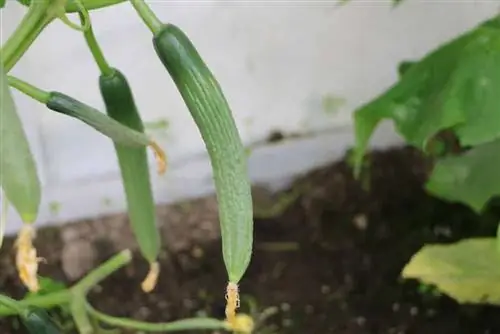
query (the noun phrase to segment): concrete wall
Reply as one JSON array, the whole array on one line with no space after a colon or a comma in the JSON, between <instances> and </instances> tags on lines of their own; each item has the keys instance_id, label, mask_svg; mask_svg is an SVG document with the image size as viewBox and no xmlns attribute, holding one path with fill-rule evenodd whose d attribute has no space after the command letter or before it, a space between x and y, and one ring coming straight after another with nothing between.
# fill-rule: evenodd
<instances>
[{"instance_id":1,"label":"concrete wall","mask_svg":"<svg viewBox=\"0 0 500 334\"><path fill-rule=\"evenodd\" d=\"M338 7L334 1L165 1L151 2L151 6L160 17L181 27L188 34L219 80L228 98L245 144L253 148L249 163L252 180L256 183L267 183L278 189L294 176L339 158L353 143L351 114L355 108L381 92L397 79L396 65L401 60L419 57L435 47L496 13L497 7L494 2L424 1L409 0L394 10L388 1L354 1L345 7ZM153 176L155 196L160 204L213 192L210 165L197 129L171 80L154 53L150 33L127 2L117 6L92 12L94 29L109 61L128 76L149 132L156 137L169 156L170 168L164 177ZM26 97L14 92L38 165L44 188L39 224L58 223L125 210L124 198L118 167L110 140L78 121L52 112ZM99 108L103 108L97 85L98 71L80 33L69 29L60 22L55 22L41 36L11 73L47 90L59 90ZM7 38L24 12L24 8L11 1L1 13L2 39ZM399 143L400 139L389 126L379 130L373 145L384 146ZM272 145L265 143L265 138L274 130L301 135L295 139ZM20 224L12 209L7 233L13 233Z\"/></svg>"}]
</instances>

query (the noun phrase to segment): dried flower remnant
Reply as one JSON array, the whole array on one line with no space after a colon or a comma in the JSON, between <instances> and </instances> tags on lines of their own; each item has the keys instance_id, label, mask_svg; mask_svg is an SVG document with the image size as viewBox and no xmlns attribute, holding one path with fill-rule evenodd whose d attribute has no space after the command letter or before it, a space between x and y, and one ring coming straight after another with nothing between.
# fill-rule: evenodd
<instances>
[{"instance_id":1,"label":"dried flower remnant","mask_svg":"<svg viewBox=\"0 0 500 334\"><path fill-rule=\"evenodd\" d=\"M154 154L157 166L157 170L158 174L162 175L166 172L167 166L167 158L165 153L162 149L155 141L151 141L149 145L152 149Z\"/></svg>"},{"instance_id":2,"label":"dried flower remnant","mask_svg":"<svg viewBox=\"0 0 500 334\"><path fill-rule=\"evenodd\" d=\"M143 291L147 293L151 292L155 287L157 283L160 271L159 262L155 262L151 264L150 269L146 277L142 283L141 286Z\"/></svg>"},{"instance_id":3,"label":"dried flower remnant","mask_svg":"<svg viewBox=\"0 0 500 334\"><path fill-rule=\"evenodd\" d=\"M227 320L233 327L236 323L236 309L240 307L239 293L238 284L231 282L229 282L226 289L226 295L225 297L227 301L225 311Z\"/></svg>"},{"instance_id":4,"label":"dried flower remnant","mask_svg":"<svg viewBox=\"0 0 500 334\"><path fill-rule=\"evenodd\" d=\"M39 262L44 260L41 258L37 257L37 252L33 245L33 240L35 237L35 228L29 224L24 224L19 233L15 245L17 249L16 256L16 265L19 277L25 286L32 292L37 292L39 289L39 284L37 276Z\"/></svg>"}]
</instances>

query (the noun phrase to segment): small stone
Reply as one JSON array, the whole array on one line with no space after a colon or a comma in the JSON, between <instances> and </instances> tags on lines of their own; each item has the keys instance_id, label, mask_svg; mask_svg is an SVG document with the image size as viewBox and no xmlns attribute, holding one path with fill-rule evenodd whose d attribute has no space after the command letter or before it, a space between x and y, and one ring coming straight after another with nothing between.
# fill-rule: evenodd
<instances>
[{"instance_id":1,"label":"small stone","mask_svg":"<svg viewBox=\"0 0 500 334\"><path fill-rule=\"evenodd\" d=\"M310 314L312 314L314 311L314 307L311 305L306 305L305 308L305 313Z\"/></svg>"},{"instance_id":2,"label":"small stone","mask_svg":"<svg viewBox=\"0 0 500 334\"><path fill-rule=\"evenodd\" d=\"M145 307L140 307L136 313L136 316L141 319L147 319L150 314L151 314L151 310L149 308Z\"/></svg>"},{"instance_id":3,"label":"small stone","mask_svg":"<svg viewBox=\"0 0 500 334\"><path fill-rule=\"evenodd\" d=\"M368 220L365 214L357 214L353 219L353 224L360 230L366 230L368 224Z\"/></svg>"},{"instance_id":4,"label":"small stone","mask_svg":"<svg viewBox=\"0 0 500 334\"><path fill-rule=\"evenodd\" d=\"M97 257L96 251L92 244L85 240L72 240L64 244L61 255L62 268L69 280L76 280L80 278L93 268Z\"/></svg>"},{"instance_id":5,"label":"small stone","mask_svg":"<svg viewBox=\"0 0 500 334\"><path fill-rule=\"evenodd\" d=\"M357 325L361 327L365 325L366 321L366 318L361 316L360 316L355 319L355 320L357 324Z\"/></svg>"},{"instance_id":6,"label":"small stone","mask_svg":"<svg viewBox=\"0 0 500 334\"><path fill-rule=\"evenodd\" d=\"M437 313L438 312L434 309L428 309L426 312L427 317L434 317Z\"/></svg>"},{"instance_id":7,"label":"small stone","mask_svg":"<svg viewBox=\"0 0 500 334\"><path fill-rule=\"evenodd\" d=\"M193 257L199 259L203 257L204 253L202 249L200 247L196 246L192 249L191 255L192 254Z\"/></svg>"},{"instance_id":8,"label":"small stone","mask_svg":"<svg viewBox=\"0 0 500 334\"><path fill-rule=\"evenodd\" d=\"M280 306L280 307L283 312L287 312L289 311L291 307L290 304L286 303L282 303Z\"/></svg>"},{"instance_id":9,"label":"small stone","mask_svg":"<svg viewBox=\"0 0 500 334\"><path fill-rule=\"evenodd\" d=\"M331 288L327 285L322 285L321 288L321 292L324 294L328 294L331 290Z\"/></svg>"}]
</instances>

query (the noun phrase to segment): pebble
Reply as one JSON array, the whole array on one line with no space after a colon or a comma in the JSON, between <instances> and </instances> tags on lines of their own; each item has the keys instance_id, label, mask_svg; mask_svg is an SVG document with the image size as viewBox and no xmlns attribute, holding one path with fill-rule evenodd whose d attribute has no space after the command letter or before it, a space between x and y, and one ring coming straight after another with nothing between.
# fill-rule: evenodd
<instances>
[{"instance_id":1,"label":"pebble","mask_svg":"<svg viewBox=\"0 0 500 334\"><path fill-rule=\"evenodd\" d=\"M312 314L314 311L314 307L311 305L306 305L305 308L305 313L310 314Z\"/></svg>"},{"instance_id":2,"label":"pebble","mask_svg":"<svg viewBox=\"0 0 500 334\"><path fill-rule=\"evenodd\" d=\"M364 229L365 231L368 225L368 220L366 215L364 214L357 214L353 219L353 223L357 229L364 231Z\"/></svg>"},{"instance_id":3,"label":"pebble","mask_svg":"<svg viewBox=\"0 0 500 334\"><path fill-rule=\"evenodd\" d=\"M281 310L284 312L288 312L291 308L290 304L286 303L282 303L280 306Z\"/></svg>"},{"instance_id":4,"label":"pebble","mask_svg":"<svg viewBox=\"0 0 500 334\"><path fill-rule=\"evenodd\" d=\"M394 312L396 312L400 310L400 304L398 303L394 303L392 306L393 313Z\"/></svg>"},{"instance_id":5,"label":"pebble","mask_svg":"<svg viewBox=\"0 0 500 334\"><path fill-rule=\"evenodd\" d=\"M355 319L355 320L357 324L357 325L361 327L365 325L366 321L366 318L361 316L360 316Z\"/></svg>"}]
</instances>

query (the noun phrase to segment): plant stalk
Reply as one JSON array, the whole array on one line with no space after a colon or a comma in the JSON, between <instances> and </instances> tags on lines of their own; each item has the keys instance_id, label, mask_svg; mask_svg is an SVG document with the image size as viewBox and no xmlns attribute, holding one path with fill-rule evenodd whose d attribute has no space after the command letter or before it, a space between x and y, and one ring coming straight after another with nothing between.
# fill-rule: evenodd
<instances>
[{"instance_id":1,"label":"plant stalk","mask_svg":"<svg viewBox=\"0 0 500 334\"><path fill-rule=\"evenodd\" d=\"M3 244L4 235L8 217L9 202L7 197L5 191L2 191L2 200L0 216L0 250Z\"/></svg>"},{"instance_id":2,"label":"plant stalk","mask_svg":"<svg viewBox=\"0 0 500 334\"><path fill-rule=\"evenodd\" d=\"M154 35L160 32L164 25L162 22L152 10L145 2L144 0L130 0L130 2L138 14Z\"/></svg>"},{"instance_id":3,"label":"plant stalk","mask_svg":"<svg viewBox=\"0 0 500 334\"><path fill-rule=\"evenodd\" d=\"M96 285L112 273L130 262L132 255L130 250L124 250L102 264L88 274L70 289L51 293L46 295L30 297L22 300L16 301L18 307L32 306L46 309L61 305L64 305L72 302L75 297L86 295L90 289ZM0 317L13 315L17 312L10 307L3 305L0 301Z\"/></svg>"},{"instance_id":4,"label":"plant stalk","mask_svg":"<svg viewBox=\"0 0 500 334\"><path fill-rule=\"evenodd\" d=\"M102 75L108 76L113 74L114 70L110 66L105 57L96 39L95 35L93 31L92 24L90 24L88 29L84 32L84 36L87 44ZM84 25L85 18L83 14L79 13L80 20Z\"/></svg>"},{"instance_id":5,"label":"plant stalk","mask_svg":"<svg viewBox=\"0 0 500 334\"><path fill-rule=\"evenodd\" d=\"M185 319L164 323L151 323L143 322L127 318L113 317L96 310L87 302L87 310L89 314L98 320L109 325L124 328L134 329L134 330L150 332L164 332L196 330L228 330L230 326L225 322L217 319L209 318L197 318Z\"/></svg>"},{"instance_id":6,"label":"plant stalk","mask_svg":"<svg viewBox=\"0 0 500 334\"><path fill-rule=\"evenodd\" d=\"M71 292L68 290L64 290L41 296L36 296L27 298L22 300L16 301L17 305L22 308L29 306L38 307L46 309L61 305L67 304L71 299ZM17 312L10 308L4 305L0 305L0 317L15 315Z\"/></svg>"},{"instance_id":7,"label":"plant stalk","mask_svg":"<svg viewBox=\"0 0 500 334\"><path fill-rule=\"evenodd\" d=\"M4 295L0 295L0 304L11 310L14 314L21 314L23 309L16 300L13 299Z\"/></svg>"},{"instance_id":8,"label":"plant stalk","mask_svg":"<svg viewBox=\"0 0 500 334\"><path fill-rule=\"evenodd\" d=\"M47 10L50 6L50 0L38 0L32 2L26 14L16 29L2 47L0 53L1 59L4 64L5 71L8 73L24 54L43 30L53 19L48 18L46 14Z\"/></svg>"},{"instance_id":9,"label":"plant stalk","mask_svg":"<svg viewBox=\"0 0 500 334\"><path fill-rule=\"evenodd\" d=\"M86 295L90 289L98 284L107 277L131 261L132 257L131 251L127 249L119 253L108 260L95 269L86 276L75 285L72 289L73 293L79 294Z\"/></svg>"},{"instance_id":10,"label":"plant stalk","mask_svg":"<svg viewBox=\"0 0 500 334\"><path fill-rule=\"evenodd\" d=\"M71 303L70 307L71 313L79 334L93 334L94 330L88 314L86 308L86 301L84 295L74 294Z\"/></svg>"},{"instance_id":11,"label":"plant stalk","mask_svg":"<svg viewBox=\"0 0 500 334\"><path fill-rule=\"evenodd\" d=\"M8 76L8 82L10 86L32 98L41 103L46 104L50 98L50 93L42 90L22 80L12 76Z\"/></svg>"}]
</instances>

